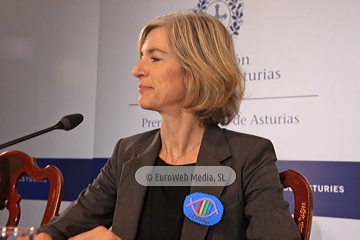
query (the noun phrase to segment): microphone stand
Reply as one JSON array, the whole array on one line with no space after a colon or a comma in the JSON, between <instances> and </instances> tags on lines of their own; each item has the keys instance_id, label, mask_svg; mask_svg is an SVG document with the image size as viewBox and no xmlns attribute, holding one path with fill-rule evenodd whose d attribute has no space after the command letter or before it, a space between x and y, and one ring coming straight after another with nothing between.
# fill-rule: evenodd
<instances>
[{"instance_id":1,"label":"microphone stand","mask_svg":"<svg viewBox=\"0 0 360 240\"><path fill-rule=\"evenodd\" d=\"M6 148L7 147L21 142L37 136L48 132L57 129L62 129L64 126L65 125L61 122L60 122L53 126L42 130L28 135L14 140L0 145L0 149Z\"/></svg>"}]
</instances>

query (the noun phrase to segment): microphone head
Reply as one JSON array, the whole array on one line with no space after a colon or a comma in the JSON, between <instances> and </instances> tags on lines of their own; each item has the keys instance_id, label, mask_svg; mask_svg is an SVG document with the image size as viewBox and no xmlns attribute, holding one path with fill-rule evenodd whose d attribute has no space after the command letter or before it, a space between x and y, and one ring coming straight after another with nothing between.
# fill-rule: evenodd
<instances>
[{"instance_id":1,"label":"microphone head","mask_svg":"<svg viewBox=\"0 0 360 240\"><path fill-rule=\"evenodd\" d=\"M82 114L73 114L65 116L64 116L57 125L60 127L57 129L63 129L67 131L72 129L76 127L82 122L84 118Z\"/></svg>"}]
</instances>

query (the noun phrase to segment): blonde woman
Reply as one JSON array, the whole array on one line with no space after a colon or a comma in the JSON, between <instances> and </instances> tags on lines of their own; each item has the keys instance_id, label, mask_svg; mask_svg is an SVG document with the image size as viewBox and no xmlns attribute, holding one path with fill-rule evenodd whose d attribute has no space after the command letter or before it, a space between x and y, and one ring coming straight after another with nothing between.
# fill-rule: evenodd
<instances>
[{"instance_id":1,"label":"blonde woman","mask_svg":"<svg viewBox=\"0 0 360 240\"><path fill-rule=\"evenodd\" d=\"M283 190L275 163L276 159L273 146L269 140L220 128L217 124L228 125L238 112L244 89L244 78L238 66L232 39L226 28L215 18L201 11L188 11L159 17L145 26L141 32L139 42L139 61L132 71L133 75L138 79L139 105L144 109L156 111L161 115L162 123L161 128L119 140L112 155L95 181L60 215L53 218L48 225L41 227L37 239L70 239L74 240L89 239L217 239L300 239L300 234L288 210L288 204L283 199ZM174 165L201 166L230 166L236 173L236 179L230 186L148 187L140 185L135 179L135 173L141 166L172 166ZM185 198L190 194L203 193L213 200L218 199L223 207L222 217L217 223L207 225L201 222L196 222L185 216L183 210Z\"/></svg>"}]
</instances>

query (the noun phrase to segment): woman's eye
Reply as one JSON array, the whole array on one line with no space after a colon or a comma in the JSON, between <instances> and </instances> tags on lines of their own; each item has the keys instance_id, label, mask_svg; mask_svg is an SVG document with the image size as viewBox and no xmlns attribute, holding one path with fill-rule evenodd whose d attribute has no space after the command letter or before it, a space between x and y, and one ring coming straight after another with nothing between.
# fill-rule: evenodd
<instances>
[{"instance_id":1,"label":"woman's eye","mask_svg":"<svg viewBox=\"0 0 360 240\"><path fill-rule=\"evenodd\" d=\"M161 60L158 58L152 57L151 60L152 62L156 62Z\"/></svg>"}]
</instances>

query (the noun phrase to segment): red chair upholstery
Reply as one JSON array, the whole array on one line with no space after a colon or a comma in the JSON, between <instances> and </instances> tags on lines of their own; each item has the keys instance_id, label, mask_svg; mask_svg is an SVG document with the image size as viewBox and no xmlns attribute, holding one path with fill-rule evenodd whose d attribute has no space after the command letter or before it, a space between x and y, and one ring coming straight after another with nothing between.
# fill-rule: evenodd
<instances>
[{"instance_id":1,"label":"red chair upholstery","mask_svg":"<svg viewBox=\"0 0 360 240\"><path fill-rule=\"evenodd\" d=\"M21 197L17 192L17 185L19 181L25 173L31 178L37 180L48 180L50 184L50 188L47 203L41 223L41 225L48 223L51 217L58 213L61 201L63 189L63 177L61 171L54 166L47 166L41 169L38 167L35 159L24 153L19 151L8 151L0 154L0 210L6 208L10 212L6 226L17 226L19 222L21 213L20 205Z\"/></svg>"},{"instance_id":2,"label":"red chair upholstery","mask_svg":"<svg viewBox=\"0 0 360 240\"><path fill-rule=\"evenodd\" d=\"M285 189L289 187L293 190L295 204L294 205L294 219L298 227L301 234L303 240L309 240L311 228L313 211L313 198L311 189L309 184L307 180L304 176L297 172L293 170L287 170L280 173L281 182Z\"/></svg>"}]
</instances>

